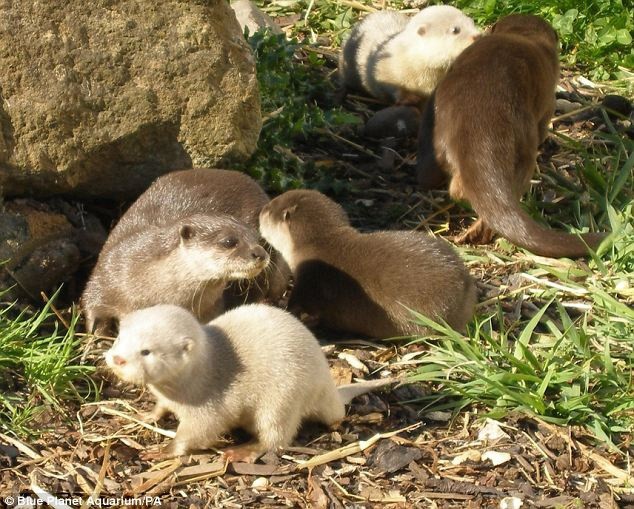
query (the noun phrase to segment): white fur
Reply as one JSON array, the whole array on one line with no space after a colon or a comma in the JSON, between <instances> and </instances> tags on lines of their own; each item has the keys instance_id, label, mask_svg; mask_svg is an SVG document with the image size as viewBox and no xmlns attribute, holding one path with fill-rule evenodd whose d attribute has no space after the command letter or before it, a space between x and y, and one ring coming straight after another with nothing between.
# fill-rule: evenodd
<instances>
[{"instance_id":1,"label":"white fur","mask_svg":"<svg viewBox=\"0 0 634 509\"><path fill-rule=\"evenodd\" d=\"M180 422L171 452L179 454L212 446L222 434L235 427L243 427L255 435L263 449L272 449L290 444L302 420L308 418L331 424L343 418L345 410L329 371L328 365L316 339L300 321L285 311L262 304L253 304L234 309L220 316L202 328L188 311L175 306L161 305L134 312L122 319L119 337L106 357L109 366L124 380L147 384L158 399L158 405L174 412ZM115 355L125 362L123 366L115 364Z\"/></svg>"},{"instance_id":2,"label":"white fur","mask_svg":"<svg viewBox=\"0 0 634 509\"><path fill-rule=\"evenodd\" d=\"M454 7L440 5L427 7L411 18L400 12L382 11L370 14L355 27L345 44L340 61L340 69L345 84L353 88L360 86L382 100L398 101L403 91L419 96L430 95L453 61L480 33L473 20ZM422 36L418 33L421 27L426 31ZM460 33L453 33L457 27Z\"/></svg>"},{"instance_id":3,"label":"white fur","mask_svg":"<svg viewBox=\"0 0 634 509\"><path fill-rule=\"evenodd\" d=\"M454 7L443 5L426 7L410 20L405 29L386 45L386 54L395 58L385 58L384 65L378 67L379 76L378 81L389 83L412 92L428 95L432 92L450 65L457 57L480 33L473 20ZM424 36L417 33L422 27L425 31ZM456 29L460 30L456 35L452 32Z\"/></svg>"}]
</instances>

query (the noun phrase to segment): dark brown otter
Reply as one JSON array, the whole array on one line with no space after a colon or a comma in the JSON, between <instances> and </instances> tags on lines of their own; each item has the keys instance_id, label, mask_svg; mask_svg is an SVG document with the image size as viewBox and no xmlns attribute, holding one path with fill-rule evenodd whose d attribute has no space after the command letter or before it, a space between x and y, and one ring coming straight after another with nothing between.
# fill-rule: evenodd
<instances>
[{"instance_id":1,"label":"dark brown otter","mask_svg":"<svg viewBox=\"0 0 634 509\"><path fill-rule=\"evenodd\" d=\"M92 331L102 322L99 333L113 333L120 317L136 309L162 303L176 304L188 308L202 321L208 321L224 310L227 297L226 287L231 282L251 281L258 298L265 296L273 300L279 299L286 287L290 271L283 271L284 262L278 259L268 271L269 254L259 245L258 220L259 210L270 200L257 183L246 175L236 171L212 169L193 169L174 172L158 178L128 209L108 237L82 297L82 305L86 315L87 330Z\"/></svg>"},{"instance_id":2,"label":"dark brown otter","mask_svg":"<svg viewBox=\"0 0 634 509\"><path fill-rule=\"evenodd\" d=\"M456 329L463 330L473 314L476 297L474 282L460 258L448 243L421 232L403 231L388 231L361 233L352 227L345 212L338 204L316 191L303 190L288 192L274 199L261 210L260 227L263 237L280 252L293 272L295 281L288 308L296 314L306 313L326 327L381 338L422 333L424 329L412 321L410 308L436 320L443 320Z\"/></svg>"},{"instance_id":3,"label":"dark brown otter","mask_svg":"<svg viewBox=\"0 0 634 509\"><path fill-rule=\"evenodd\" d=\"M456 241L461 242L481 243L490 241L494 231L518 245L538 255L556 257L575 257L588 255L588 247L595 249L607 234L591 233L578 236L549 229L540 225L521 209L519 201L530 186L530 180L535 170L538 147L546 137L548 124L554 112L555 90L559 77L558 38L551 26L539 17L531 15L510 15L497 22L489 34L479 39L461 53L437 88L424 113L419 134L418 178L424 187L433 187L442 181L441 167L450 177L449 193L455 199L469 201L480 218Z\"/></svg>"}]
</instances>

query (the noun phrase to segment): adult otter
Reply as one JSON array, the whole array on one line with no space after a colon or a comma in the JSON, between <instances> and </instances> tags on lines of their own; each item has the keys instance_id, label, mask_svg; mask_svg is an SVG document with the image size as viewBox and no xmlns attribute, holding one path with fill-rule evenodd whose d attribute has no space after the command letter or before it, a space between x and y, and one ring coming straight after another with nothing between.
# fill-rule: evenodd
<instances>
[{"instance_id":1,"label":"adult otter","mask_svg":"<svg viewBox=\"0 0 634 509\"><path fill-rule=\"evenodd\" d=\"M112 334L116 329L116 322L122 315L137 309L161 303L170 303L189 308L202 321L208 321L224 310L228 295L225 289L230 282L241 283L247 280L256 292L255 298L265 297L276 302L286 289L289 273L275 252L268 266L269 256L259 245L258 222L259 210L270 200L255 180L240 172L216 169L192 169L173 172L158 178L128 209L111 232L103 248L82 296L82 302L88 330ZM231 296L236 301L235 290Z\"/></svg>"},{"instance_id":2,"label":"adult otter","mask_svg":"<svg viewBox=\"0 0 634 509\"><path fill-rule=\"evenodd\" d=\"M521 209L519 201L528 188L535 169L538 146L546 138L548 125L554 111L555 90L559 77L558 40L555 32L547 22L536 16L519 14L505 17L496 23L489 34L476 41L458 57L427 105L419 134L418 177L423 186L438 184L442 178L437 164L450 176L449 194L454 198L468 200L480 218L457 241L462 242L481 243L490 241L495 231L519 246L541 256L562 257L577 257L588 255L588 247L596 249L606 233L590 233L577 236L549 229L540 225Z\"/></svg>"}]
</instances>

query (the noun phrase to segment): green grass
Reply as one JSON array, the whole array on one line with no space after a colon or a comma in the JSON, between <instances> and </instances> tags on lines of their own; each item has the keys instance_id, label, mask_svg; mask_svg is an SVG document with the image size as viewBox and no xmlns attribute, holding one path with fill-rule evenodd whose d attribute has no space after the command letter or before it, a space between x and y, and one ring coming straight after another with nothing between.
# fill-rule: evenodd
<instances>
[{"instance_id":1,"label":"green grass","mask_svg":"<svg viewBox=\"0 0 634 509\"><path fill-rule=\"evenodd\" d=\"M248 39L256 57L264 120L257 150L247 165L247 171L261 182L268 189L279 192L308 185L315 188L326 189L335 185L326 172L321 172L309 161L304 161L288 147L295 145L307 145L320 136L319 131L325 129L336 129L340 126L354 125L358 121L356 117L338 107L332 107L332 98L335 93L333 83L323 74L324 58L315 52L303 51L297 40L286 40L284 36L258 32ZM328 104L317 104L326 100Z\"/></svg>"},{"instance_id":2,"label":"green grass","mask_svg":"<svg viewBox=\"0 0 634 509\"><path fill-rule=\"evenodd\" d=\"M514 0L458 0L453 4L462 9L482 25L492 23L501 16L512 13L531 13L539 15L549 21L558 32L562 45L563 60L565 64L578 66L589 78L597 80L607 80L618 76L619 66L634 69L634 49L632 49L632 40L634 32L634 19L631 14L633 6L625 7L626 0L547 0L539 2L529 2Z\"/></svg>"},{"instance_id":3,"label":"green grass","mask_svg":"<svg viewBox=\"0 0 634 509\"><path fill-rule=\"evenodd\" d=\"M423 338L416 340L427 344L430 349L417 360L421 363L411 380L436 382L439 387L424 409L446 408L461 409L470 403L484 406L488 415L499 418L511 411L523 411L560 425L571 424L584 425L600 440L612 444L619 442L620 433L634 431L634 384L632 368L634 364L634 289L631 278L634 267L634 207L631 203L622 213L609 209L614 236L602 258L598 258L587 265L565 260L536 260L534 267L524 272L526 279L523 293L528 302L541 305L531 318L509 321L499 303L494 314L477 318L467 337L417 314L417 320L433 328L437 333L433 339Z\"/></svg>"},{"instance_id":4,"label":"green grass","mask_svg":"<svg viewBox=\"0 0 634 509\"><path fill-rule=\"evenodd\" d=\"M15 312L14 305L5 306L0 312L0 426L19 434L31 434L35 431L31 421L43 410L51 407L62 414L66 413L64 402L83 400L99 392L89 376L96 369L92 366L79 364L81 340L74 333L78 318L77 313L73 313L67 329L51 311L52 299L42 309L34 313L30 311Z\"/></svg>"}]
</instances>

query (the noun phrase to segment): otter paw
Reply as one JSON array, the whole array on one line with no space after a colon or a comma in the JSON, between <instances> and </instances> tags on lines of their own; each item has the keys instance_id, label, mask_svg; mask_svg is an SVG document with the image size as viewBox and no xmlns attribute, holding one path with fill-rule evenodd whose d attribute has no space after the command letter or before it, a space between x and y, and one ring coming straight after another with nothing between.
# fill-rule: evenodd
<instances>
[{"instance_id":1,"label":"otter paw","mask_svg":"<svg viewBox=\"0 0 634 509\"><path fill-rule=\"evenodd\" d=\"M164 408L157 405L152 411L141 413L141 421L148 423L156 423L169 412Z\"/></svg>"},{"instance_id":2,"label":"otter paw","mask_svg":"<svg viewBox=\"0 0 634 509\"><path fill-rule=\"evenodd\" d=\"M452 238L456 244L468 244L475 245L488 244L492 242L495 235L493 231L480 220L478 220L465 232Z\"/></svg>"},{"instance_id":3,"label":"otter paw","mask_svg":"<svg viewBox=\"0 0 634 509\"><path fill-rule=\"evenodd\" d=\"M173 452L168 451L169 447L153 447L141 452L139 456L142 460L147 461L160 461L168 459L175 457Z\"/></svg>"},{"instance_id":4,"label":"otter paw","mask_svg":"<svg viewBox=\"0 0 634 509\"><path fill-rule=\"evenodd\" d=\"M265 452L256 444L244 444L246 445L236 446L224 449L221 451L224 457L230 462L240 462L253 463Z\"/></svg>"}]
</instances>

